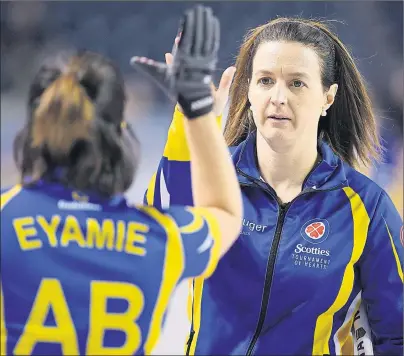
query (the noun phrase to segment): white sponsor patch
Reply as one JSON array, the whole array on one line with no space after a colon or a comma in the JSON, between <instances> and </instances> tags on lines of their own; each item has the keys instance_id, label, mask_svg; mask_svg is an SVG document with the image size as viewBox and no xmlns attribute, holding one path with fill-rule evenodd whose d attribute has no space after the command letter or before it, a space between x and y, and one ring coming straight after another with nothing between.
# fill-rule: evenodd
<instances>
[{"instance_id":1,"label":"white sponsor patch","mask_svg":"<svg viewBox=\"0 0 404 356\"><path fill-rule=\"evenodd\" d=\"M214 97L211 96L203 98L191 103L191 110L197 110L209 105L213 104L213 98Z\"/></svg>"}]
</instances>

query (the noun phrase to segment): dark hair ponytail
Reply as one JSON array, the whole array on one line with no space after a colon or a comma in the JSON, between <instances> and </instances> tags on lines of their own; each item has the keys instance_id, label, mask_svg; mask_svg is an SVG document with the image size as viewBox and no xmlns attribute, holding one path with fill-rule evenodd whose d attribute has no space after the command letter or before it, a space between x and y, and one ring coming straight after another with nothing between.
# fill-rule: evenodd
<instances>
[{"instance_id":1,"label":"dark hair ponytail","mask_svg":"<svg viewBox=\"0 0 404 356\"><path fill-rule=\"evenodd\" d=\"M377 130L377 125L371 101L366 86L364 79L358 70L354 61L347 49L335 35L328 31L328 35L334 45L336 73L336 83L338 83L338 90L333 104L329 109L326 117L321 119L319 125L319 133L330 145L337 154L348 163L353 166L358 166L362 164L369 166L373 162L377 162L381 160L382 148Z\"/></svg>"},{"instance_id":2,"label":"dark hair ponytail","mask_svg":"<svg viewBox=\"0 0 404 356\"><path fill-rule=\"evenodd\" d=\"M33 183L39 179L55 179L78 190L94 190L106 196L122 193L131 185L138 161L137 152L138 148L132 145L138 141L129 138L124 129L123 114L125 100L122 77L112 63L101 56L90 52L83 52L72 58L66 66L41 67L31 87L29 98L29 119L26 125L17 136L14 143L14 155L17 165L20 169L23 183Z\"/></svg>"}]
</instances>

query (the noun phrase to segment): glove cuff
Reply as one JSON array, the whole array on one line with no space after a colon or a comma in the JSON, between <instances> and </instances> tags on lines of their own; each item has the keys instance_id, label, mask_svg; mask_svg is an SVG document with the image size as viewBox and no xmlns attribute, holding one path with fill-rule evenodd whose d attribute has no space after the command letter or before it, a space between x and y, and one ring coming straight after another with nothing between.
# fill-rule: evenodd
<instances>
[{"instance_id":1,"label":"glove cuff","mask_svg":"<svg viewBox=\"0 0 404 356\"><path fill-rule=\"evenodd\" d=\"M194 119L201 116L208 114L213 108L214 101L213 97L210 92L208 95L201 97L195 98L195 100L190 100L190 98L184 98L180 93L178 97L178 102L181 106L184 114L188 119Z\"/></svg>"}]
</instances>

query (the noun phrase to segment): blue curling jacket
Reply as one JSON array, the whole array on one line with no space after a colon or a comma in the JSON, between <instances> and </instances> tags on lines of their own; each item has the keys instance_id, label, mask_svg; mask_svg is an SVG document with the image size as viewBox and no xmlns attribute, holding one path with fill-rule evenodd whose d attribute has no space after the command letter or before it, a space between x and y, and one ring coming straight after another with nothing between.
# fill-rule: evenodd
<instances>
[{"instance_id":1,"label":"blue curling jacket","mask_svg":"<svg viewBox=\"0 0 404 356\"><path fill-rule=\"evenodd\" d=\"M192 280L188 306L191 325L189 338L185 347L186 354L209 355L276 355L287 354L300 355L352 354L403 355L403 246L400 242L401 218L386 192L369 179L339 159L327 144L321 143L319 147L323 159L307 177L301 194L287 204L280 204L273 189L261 180L256 161L255 133L231 150L242 190L245 216L240 238L219 263L215 272L209 279L197 278ZM161 206L165 202L171 204L192 204L189 153L186 143L181 112L175 111L163 157L145 195L145 203ZM363 322L357 323L360 316Z\"/></svg>"}]
</instances>

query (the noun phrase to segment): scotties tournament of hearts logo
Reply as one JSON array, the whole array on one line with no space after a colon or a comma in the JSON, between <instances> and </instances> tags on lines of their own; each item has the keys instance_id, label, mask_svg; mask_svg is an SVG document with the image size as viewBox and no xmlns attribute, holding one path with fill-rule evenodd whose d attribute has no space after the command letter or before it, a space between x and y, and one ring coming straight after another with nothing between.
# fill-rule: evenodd
<instances>
[{"instance_id":1,"label":"scotties tournament of hearts logo","mask_svg":"<svg viewBox=\"0 0 404 356\"><path fill-rule=\"evenodd\" d=\"M326 240L329 234L330 229L328 221L324 219L312 219L304 224L302 227L301 232L302 237L307 241L313 244L317 244L321 243Z\"/></svg>"}]
</instances>

